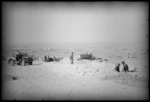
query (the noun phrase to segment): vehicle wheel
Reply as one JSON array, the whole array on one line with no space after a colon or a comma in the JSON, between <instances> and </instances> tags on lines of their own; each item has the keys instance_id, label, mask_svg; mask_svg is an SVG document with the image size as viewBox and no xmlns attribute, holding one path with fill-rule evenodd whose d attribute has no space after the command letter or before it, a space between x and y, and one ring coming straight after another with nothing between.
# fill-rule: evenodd
<instances>
[{"instance_id":1,"label":"vehicle wheel","mask_svg":"<svg viewBox=\"0 0 150 102\"><path fill-rule=\"evenodd\" d=\"M25 61L23 60L21 64L23 65L21 66L25 66Z\"/></svg>"},{"instance_id":2,"label":"vehicle wheel","mask_svg":"<svg viewBox=\"0 0 150 102\"><path fill-rule=\"evenodd\" d=\"M29 65L32 65L32 62L29 62Z\"/></svg>"},{"instance_id":3,"label":"vehicle wheel","mask_svg":"<svg viewBox=\"0 0 150 102\"><path fill-rule=\"evenodd\" d=\"M9 64L13 66L14 65L14 61L13 60L9 60Z\"/></svg>"}]
</instances>

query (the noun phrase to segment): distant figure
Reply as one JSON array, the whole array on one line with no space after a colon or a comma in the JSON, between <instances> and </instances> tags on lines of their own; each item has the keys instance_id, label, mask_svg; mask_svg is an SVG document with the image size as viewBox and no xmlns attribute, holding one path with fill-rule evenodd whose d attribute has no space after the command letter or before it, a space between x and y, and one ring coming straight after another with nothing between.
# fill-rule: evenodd
<instances>
[{"instance_id":1,"label":"distant figure","mask_svg":"<svg viewBox=\"0 0 150 102\"><path fill-rule=\"evenodd\" d=\"M128 63L127 65L124 61L120 62L123 64L123 71L125 72L129 72Z\"/></svg>"},{"instance_id":2,"label":"distant figure","mask_svg":"<svg viewBox=\"0 0 150 102\"><path fill-rule=\"evenodd\" d=\"M44 59L46 62L47 60L47 56L45 54Z\"/></svg>"},{"instance_id":3,"label":"distant figure","mask_svg":"<svg viewBox=\"0 0 150 102\"><path fill-rule=\"evenodd\" d=\"M115 70L118 72L120 72L120 68L118 67L120 67L120 63L119 63L115 66Z\"/></svg>"},{"instance_id":4,"label":"distant figure","mask_svg":"<svg viewBox=\"0 0 150 102\"><path fill-rule=\"evenodd\" d=\"M71 63L72 64L74 64L74 53L72 52L70 57Z\"/></svg>"}]
</instances>

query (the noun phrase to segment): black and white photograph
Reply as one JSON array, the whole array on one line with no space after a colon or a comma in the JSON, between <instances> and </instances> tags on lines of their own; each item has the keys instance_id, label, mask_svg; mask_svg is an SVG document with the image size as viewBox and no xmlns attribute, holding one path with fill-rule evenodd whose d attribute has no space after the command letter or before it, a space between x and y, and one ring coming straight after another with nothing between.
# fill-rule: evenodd
<instances>
[{"instance_id":1,"label":"black and white photograph","mask_svg":"<svg viewBox=\"0 0 150 102\"><path fill-rule=\"evenodd\" d=\"M111 2L102 2L2 2L2 57L1 55L2 63L2 76L1 80L2 90L2 100L149 100L149 94L149 50L148 44L149 38L149 30L148 26L149 20L149 2L121 2L117 1Z\"/></svg>"}]
</instances>

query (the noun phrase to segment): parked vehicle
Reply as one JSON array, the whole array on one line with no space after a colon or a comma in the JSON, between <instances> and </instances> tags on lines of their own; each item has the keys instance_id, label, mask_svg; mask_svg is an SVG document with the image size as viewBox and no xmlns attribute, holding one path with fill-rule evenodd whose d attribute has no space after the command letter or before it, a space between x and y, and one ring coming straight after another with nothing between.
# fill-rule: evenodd
<instances>
[{"instance_id":1,"label":"parked vehicle","mask_svg":"<svg viewBox=\"0 0 150 102\"><path fill-rule=\"evenodd\" d=\"M80 54L80 59L78 60L86 59L90 60L94 60L95 58L91 52L91 54L85 53L87 54Z\"/></svg>"},{"instance_id":2,"label":"parked vehicle","mask_svg":"<svg viewBox=\"0 0 150 102\"><path fill-rule=\"evenodd\" d=\"M32 65L33 61L33 58L27 54L25 53L20 53L18 54L13 56L8 59L8 63L13 66L14 65L16 64L24 66L27 62L29 65Z\"/></svg>"}]
</instances>

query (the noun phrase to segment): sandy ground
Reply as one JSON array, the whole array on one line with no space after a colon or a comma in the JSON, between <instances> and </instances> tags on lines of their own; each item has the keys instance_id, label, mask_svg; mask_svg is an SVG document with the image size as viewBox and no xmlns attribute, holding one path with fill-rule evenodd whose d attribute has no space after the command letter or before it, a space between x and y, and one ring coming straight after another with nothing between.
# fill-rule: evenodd
<instances>
[{"instance_id":1,"label":"sandy ground","mask_svg":"<svg viewBox=\"0 0 150 102\"><path fill-rule=\"evenodd\" d=\"M147 60L141 57L140 58L135 56L128 57L129 53L124 56L118 53L115 57L113 53L105 55L108 55L101 58L107 58L109 62L101 62L97 60L92 61L88 60L81 60L79 61L75 60L75 63L71 66L69 56L70 53L66 51L63 55L68 54L68 57L64 57L60 62L43 62L39 60L33 62L33 65L19 66L21 65L12 66L7 63L7 61L2 62L3 66L2 87L2 98L6 100L143 100L148 99L148 65ZM138 68L136 72L130 72L126 73L122 72L116 72L114 69L115 64L122 61L125 60L128 64L130 69ZM42 56L38 53L47 54L49 53L45 51L45 53L35 50L35 55ZM105 54L101 49L100 56ZM95 51L94 55L98 56Z\"/></svg>"},{"instance_id":2,"label":"sandy ground","mask_svg":"<svg viewBox=\"0 0 150 102\"><path fill-rule=\"evenodd\" d=\"M75 100L82 99L86 100L90 99L95 100L108 100L112 99L119 100L133 100L146 99L148 98L147 93L148 87L146 84L147 81L145 77L139 75L145 75L138 72L128 73L122 73L124 72L119 73L114 71L113 67L114 65L109 63L103 62L99 62L93 61L89 63L89 61L80 61L80 63L77 63L73 65L69 64L69 61L68 64L65 58L65 61L59 62L54 62L50 63L42 62L44 63L38 65L35 62L33 66L14 66L6 65L6 69L5 69L7 73L2 73L4 74L3 89L3 97L4 99L13 100L37 100L56 99ZM12 80L10 76L16 76L18 80Z\"/></svg>"}]
</instances>

